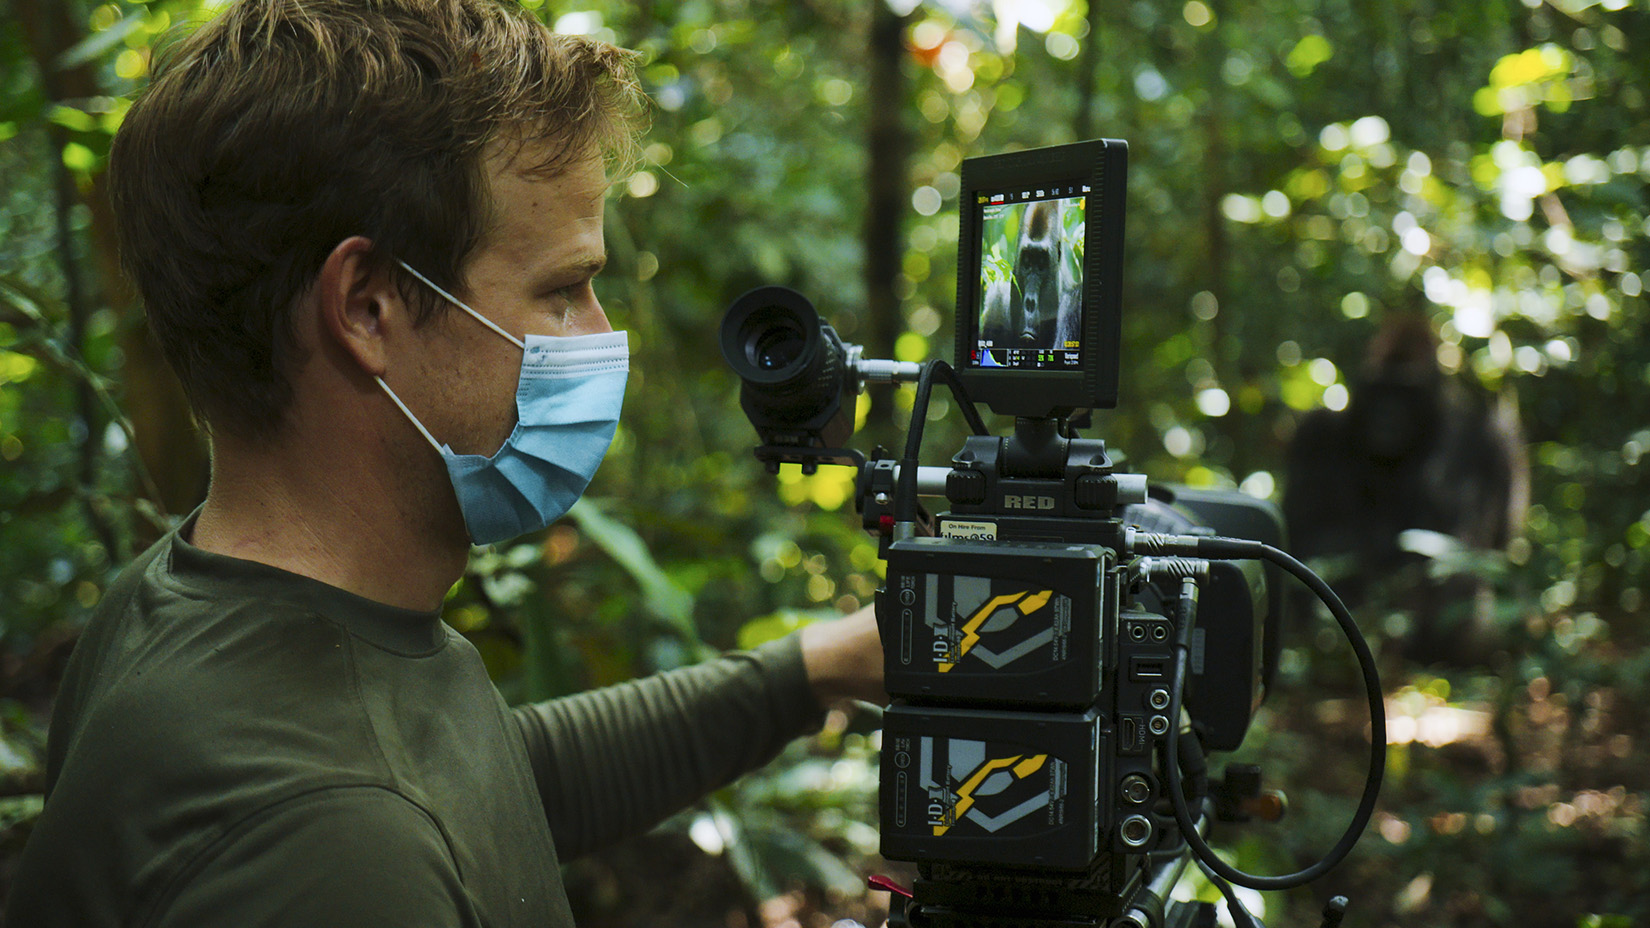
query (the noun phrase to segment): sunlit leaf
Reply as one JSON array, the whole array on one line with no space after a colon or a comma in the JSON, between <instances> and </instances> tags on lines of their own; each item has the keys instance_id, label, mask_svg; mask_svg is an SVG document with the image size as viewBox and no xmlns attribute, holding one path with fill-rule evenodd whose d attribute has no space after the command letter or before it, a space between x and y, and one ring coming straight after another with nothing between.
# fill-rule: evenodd
<instances>
[{"instance_id":1,"label":"sunlit leaf","mask_svg":"<svg viewBox=\"0 0 1650 928\"><path fill-rule=\"evenodd\" d=\"M124 17L105 30L92 33L74 44L60 54L54 64L61 70L71 70L100 57L110 50L120 45L139 28L144 26L149 15L148 11L140 7Z\"/></svg>"},{"instance_id":2,"label":"sunlit leaf","mask_svg":"<svg viewBox=\"0 0 1650 928\"><path fill-rule=\"evenodd\" d=\"M642 590L644 603L648 610L670 624L689 641L697 642L699 637L693 618L693 597L662 570L643 540L632 528L604 514L596 503L588 499L580 499L567 514L586 536L626 570Z\"/></svg>"}]
</instances>

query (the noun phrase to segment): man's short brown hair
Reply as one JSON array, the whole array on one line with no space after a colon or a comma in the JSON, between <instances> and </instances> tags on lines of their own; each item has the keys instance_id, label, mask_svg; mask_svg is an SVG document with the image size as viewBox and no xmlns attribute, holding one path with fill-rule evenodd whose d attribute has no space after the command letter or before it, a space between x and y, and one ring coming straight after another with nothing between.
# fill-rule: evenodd
<instances>
[{"instance_id":1,"label":"man's short brown hair","mask_svg":"<svg viewBox=\"0 0 1650 928\"><path fill-rule=\"evenodd\" d=\"M150 325L197 412L211 427L253 439L275 433L292 396L283 361L293 349L291 312L336 244L355 234L372 239L378 259L402 258L447 289L462 292L464 263L489 226L484 160L498 145L547 142L548 159L520 167L551 176L581 157L631 153L641 107L629 52L586 38L557 35L506 0L239 0L163 54L147 92L133 105L113 143L108 171L125 266L143 298ZM440 305L409 284L402 288L424 319Z\"/></svg>"}]
</instances>

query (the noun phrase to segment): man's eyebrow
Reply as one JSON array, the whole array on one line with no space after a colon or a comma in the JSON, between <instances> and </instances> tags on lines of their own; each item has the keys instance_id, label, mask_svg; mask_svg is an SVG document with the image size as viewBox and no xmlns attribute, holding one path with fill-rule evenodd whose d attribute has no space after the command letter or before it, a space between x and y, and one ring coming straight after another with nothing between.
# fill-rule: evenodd
<instances>
[{"instance_id":1,"label":"man's eyebrow","mask_svg":"<svg viewBox=\"0 0 1650 928\"><path fill-rule=\"evenodd\" d=\"M602 271L608 262L608 256L605 253L591 256L575 263L571 267L582 275L594 276Z\"/></svg>"},{"instance_id":2,"label":"man's eyebrow","mask_svg":"<svg viewBox=\"0 0 1650 928\"><path fill-rule=\"evenodd\" d=\"M558 264L544 269L536 279L548 283L559 283L594 277L604 269L608 261L606 254L592 254L565 264Z\"/></svg>"}]
</instances>

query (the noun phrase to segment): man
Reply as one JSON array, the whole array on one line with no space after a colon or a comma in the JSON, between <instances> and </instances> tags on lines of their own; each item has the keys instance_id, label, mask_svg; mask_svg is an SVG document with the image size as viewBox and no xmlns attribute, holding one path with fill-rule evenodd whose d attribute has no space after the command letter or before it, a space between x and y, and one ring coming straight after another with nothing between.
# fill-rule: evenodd
<instances>
[{"instance_id":1,"label":"man","mask_svg":"<svg viewBox=\"0 0 1650 928\"><path fill-rule=\"evenodd\" d=\"M462 573L471 544L500 541L548 524L579 496L612 436L629 356L624 333L612 333L591 286L603 263L604 160L630 150L639 97L625 53L597 42L556 35L497 0L240 0L171 51L117 136L109 164L125 257L157 336L213 438L213 482L205 505L114 582L75 652L51 724L46 807L26 847L7 915L10 926L571 925L557 859L641 830L765 759L816 722L821 704L846 696L880 697L880 651L869 613L811 627L799 638L615 689L510 711L492 688L472 647L438 620L443 595Z\"/></svg>"}]
</instances>

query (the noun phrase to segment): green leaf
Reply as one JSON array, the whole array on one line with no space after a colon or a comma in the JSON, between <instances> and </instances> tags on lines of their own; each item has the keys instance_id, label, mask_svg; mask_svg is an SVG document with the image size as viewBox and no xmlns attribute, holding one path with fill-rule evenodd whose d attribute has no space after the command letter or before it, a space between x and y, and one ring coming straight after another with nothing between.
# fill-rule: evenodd
<instances>
[{"instance_id":1,"label":"green leaf","mask_svg":"<svg viewBox=\"0 0 1650 928\"><path fill-rule=\"evenodd\" d=\"M1286 58L1286 65L1296 77L1306 77L1319 66L1333 57L1333 46L1323 35L1311 34L1304 37L1295 45Z\"/></svg>"},{"instance_id":2,"label":"green leaf","mask_svg":"<svg viewBox=\"0 0 1650 928\"><path fill-rule=\"evenodd\" d=\"M71 169L84 173L91 173L97 165L97 156L91 149L84 145L75 142L71 142L64 145L62 152L63 163Z\"/></svg>"},{"instance_id":3,"label":"green leaf","mask_svg":"<svg viewBox=\"0 0 1650 928\"><path fill-rule=\"evenodd\" d=\"M17 825L34 821L43 812L44 796L36 794L28 794L19 796L0 798L0 833Z\"/></svg>"},{"instance_id":4,"label":"green leaf","mask_svg":"<svg viewBox=\"0 0 1650 928\"><path fill-rule=\"evenodd\" d=\"M820 611L780 610L751 620L740 627L737 637L737 647L742 650L748 650L784 637L816 621L835 617L835 613Z\"/></svg>"},{"instance_id":5,"label":"green leaf","mask_svg":"<svg viewBox=\"0 0 1650 928\"><path fill-rule=\"evenodd\" d=\"M859 875L849 868L833 853L811 838L784 826L783 822L768 822L759 818L746 824L744 838L763 867L766 885L782 887L795 882L848 896L862 893L865 885Z\"/></svg>"},{"instance_id":6,"label":"green leaf","mask_svg":"<svg viewBox=\"0 0 1650 928\"><path fill-rule=\"evenodd\" d=\"M55 67L60 70L70 70L94 60L121 43L147 20L149 13L147 9L141 7L107 29L91 34L64 51L56 58Z\"/></svg>"},{"instance_id":7,"label":"green leaf","mask_svg":"<svg viewBox=\"0 0 1650 928\"><path fill-rule=\"evenodd\" d=\"M578 501L568 513L586 536L611 557L635 580L642 591L645 609L665 621L689 642L702 641L692 616L694 601L692 594L675 582L660 566L641 538L634 530L603 513L595 502L585 498Z\"/></svg>"},{"instance_id":8,"label":"green leaf","mask_svg":"<svg viewBox=\"0 0 1650 928\"><path fill-rule=\"evenodd\" d=\"M88 132L97 127L97 121L93 115L77 108L60 104L52 106L46 115L47 120L52 123L77 132Z\"/></svg>"}]
</instances>

